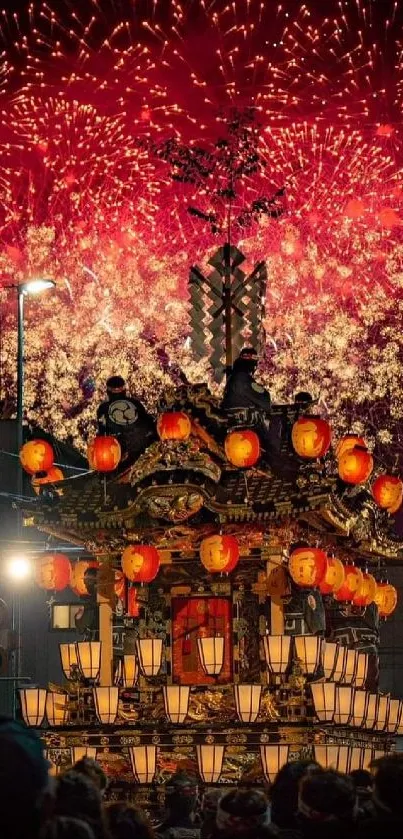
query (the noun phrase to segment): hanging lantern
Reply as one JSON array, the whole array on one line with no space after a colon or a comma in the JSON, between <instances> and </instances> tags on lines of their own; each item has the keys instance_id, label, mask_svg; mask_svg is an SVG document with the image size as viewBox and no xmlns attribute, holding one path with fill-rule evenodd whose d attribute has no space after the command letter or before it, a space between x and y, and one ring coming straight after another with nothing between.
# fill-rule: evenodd
<instances>
[{"instance_id":1,"label":"hanging lantern","mask_svg":"<svg viewBox=\"0 0 403 839\"><path fill-rule=\"evenodd\" d=\"M357 662L355 678L355 684L356 688L363 688L365 685L367 679L368 671L369 658L368 653L363 652L359 651L357 655Z\"/></svg>"},{"instance_id":2,"label":"hanging lantern","mask_svg":"<svg viewBox=\"0 0 403 839\"><path fill-rule=\"evenodd\" d=\"M325 679L328 680L332 679L335 671L339 650L339 644L336 642L331 642L325 641L323 647L324 647L323 654L323 667Z\"/></svg>"},{"instance_id":3,"label":"hanging lantern","mask_svg":"<svg viewBox=\"0 0 403 839\"><path fill-rule=\"evenodd\" d=\"M291 636L281 635L265 635L263 638L264 652L267 666L270 672L276 675L281 675L285 673L289 664L291 644Z\"/></svg>"},{"instance_id":4,"label":"hanging lantern","mask_svg":"<svg viewBox=\"0 0 403 839\"><path fill-rule=\"evenodd\" d=\"M327 558L325 574L319 583L319 589L323 596L336 593L341 587L345 578L345 573L343 563L336 557L332 556Z\"/></svg>"},{"instance_id":5,"label":"hanging lantern","mask_svg":"<svg viewBox=\"0 0 403 839\"><path fill-rule=\"evenodd\" d=\"M272 784L282 767L288 763L289 751L289 745L260 745L260 753L263 771L266 781L270 784Z\"/></svg>"},{"instance_id":6,"label":"hanging lantern","mask_svg":"<svg viewBox=\"0 0 403 839\"><path fill-rule=\"evenodd\" d=\"M57 483L64 480L64 475L61 469L57 466L53 466L47 471L42 471L33 476L31 483L33 488L36 495L39 495L41 486L53 483Z\"/></svg>"},{"instance_id":7,"label":"hanging lantern","mask_svg":"<svg viewBox=\"0 0 403 839\"><path fill-rule=\"evenodd\" d=\"M339 602L352 602L357 593L362 585L363 579L363 574L359 568L351 564L344 565L345 578L343 584L335 594L335 599Z\"/></svg>"},{"instance_id":8,"label":"hanging lantern","mask_svg":"<svg viewBox=\"0 0 403 839\"><path fill-rule=\"evenodd\" d=\"M239 559L239 546L237 540L234 536L217 534L208 537L201 542L200 549L200 558L203 565L209 573L229 573L235 569Z\"/></svg>"},{"instance_id":9,"label":"hanging lantern","mask_svg":"<svg viewBox=\"0 0 403 839\"><path fill-rule=\"evenodd\" d=\"M400 726L402 718L403 706L402 700L396 699L390 699L389 704L389 710L386 729L388 733L395 734L398 730Z\"/></svg>"},{"instance_id":10,"label":"hanging lantern","mask_svg":"<svg viewBox=\"0 0 403 839\"><path fill-rule=\"evenodd\" d=\"M366 443L363 437L357 435L351 434L347 434L340 439L336 447L336 458L339 460L342 456L346 452L357 446L367 449Z\"/></svg>"},{"instance_id":11,"label":"hanging lantern","mask_svg":"<svg viewBox=\"0 0 403 839\"><path fill-rule=\"evenodd\" d=\"M138 545L134 544L128 546L124 551L122 555L121 564L122 570L129 581L140 583L149 583L153 581L158 573L160 565L160 557L157 549L150 545Z\"/></svg>"},{"instance_id":12,"label":"hanging lantern","mask_svg":"<svg viewBox=\"0 0 403 839\"><path fill-rule=\"evenodd\" d=\"M288 567L290 575L295 583L300 587L313 588L319 585L326 572L327 562L327 558L325 552L317 548L305 547L301 547L292 551L289 558L289 563Z\"/></svg>"},{"instance_id":13,"label":"hanging lantern","mask_svg":"<svg viewBox=\"0 0 403 839\"><path fill-rule=\"evenodd\" d=\"M91 760L96 760L97 755L97 751L96 747L80 746L71 748L72 757L72 761L73 767L77 763L85 758L89 758Z\"/></svg>"},{"instance_id":14,"label":"hanging lantern","mask_svg":"<svg viewBox=\"0 0 403 839\"><path fill-rule=\"evenodd\" d=\"M73 565L72 570L70 586L75 593L79 596L84 596L88 595L85 577L87 573L90 569L99 569L99 563L95 560L80 560Z\"/></svg>"},{"instance_id":15,"label":"hanging lantern","mask_svg":"<svg viewBox=\"0 0 403 839\"><path fill-rule=\"evenodd\" d=\"M389 708L390 698L388 695L379 695L378 700L377 713L374 726L374 730L379 732L384 731L386 726L389 712Z\"/></svg>"},{"instance_id":16,"label":"hanging lantern","mask_svg":"<svg viewBox=\"0 0 403 839\"><path fill-rule=\"evenodd\" d=\"M45 689L31 688L20 689L19 692L22 716L27 726L32 727L38 727L42 724L45 714L47 692Z\"/></svg>"},{"instance_id":17,"label":"hanging lantern","mask_svg":"<svg viewBox=\"0 0 403 839\"><path fill-rule=\"evenodd\" d=\"M400 508L403 498L403 482L399 477L385 474L378 476L372 485L371 491L376 502L380 508L388 511L395 512Z\"/></svg>"},{"instance_id":18,"label":"hanging lantern","mask_svg":"<svg viewBox=\"0 0 403 839\"><path fill-rule=\"evenodd\" d=\"M354 688L350 686L344 685L342 686L337 686L336 691L336 701L334 719L335 725L348 725L352 716L354 693Z\"/></svg>"},{"instance_id":19,"label":"hanging lantern","mask_svg":"<svg viewBox=\"0 0 403 839\"><path fill-rule=\"evenodd\" d=\"M187 441L191 432L191 422L188 416L183 412L165 412L158 417L157 424L157 431L161 440L168 441Z\"/></svg>"},{"instance_id":20,"label":"hanging lantern","mask_svg":"<svg viewBox=\"0 0 403 839\"><path fill-rule=\"evenodd\" d=\"M133 688L137 682L138 672L137 659L135 655L125 654L120 662L121 664L118 681L126 688Z\"/></svg>"},{"instance_id":21,"label":"hanging lantern","mask_svg":"<svg viewBox=\"0 0 403 839\"><path fill-rule=\"evenodd\" d=\"M262 685L236 684L234 688L235 704L238 717L241 721L249 724L255 722L259 714L261 701Z\"/></svg>"},{"instance_id":22,"label":"hanging lantern","mask_svg":"<svg viewBox=\"0 0 403 839\"><path fill-rule=\"evenodd\" d=\"M294 423L291 436L294 449L298 456L306 459L321 458L326 454L330 446L331 440L331 430L329 424L324 420L314 416L302 416Z\"/></svg>"},{"instance_id":23,"label":"hanging lantern","mask_svg":"<svg viewBox=\"0 0 403 839\"><path fill-rule=\"evenodd\" d=\"M99 676L101 661L101 642L95 641L90 641L88 642L78 642L76 645L78 664L82 677L89 680L96 681Z\"/></svg>"},{"instance_id":24,"label":"hanging lantern","mask_svg":"<svg viewBox=\"0 0 403 839\"><path fill-rule=\"evenodd\" d=\"M302 669L304 674L313 675L321 664L323 644L322 638L314 635L296 635L294 637L295 651L296 657L301 663Z\"/></svg>"},{"instance_id":25,"label":"hanging lantern","mask_svg":"<svg viewBox=\"0 0 403 839\"><path fill-rule=\"evenodd\" d=\"M350 725L357 728L360 728L365 725L367 713L369 694L364 690L355 690L354 694L352 716L350 721Z\"/></svg>"},{"instance_id":26,"label":"hanging lantern","mask_svg":"<svg viewBox=\"0 0 403 839\"><path fill-rule=\"evenodd\" d=\"M346 775L349 759L349 746L325 745L314 745L314 757L316 762L322 767L326 769L334 769Z\"/></svg>"},{"instance_id":27,"label":"hanging lantern","mask_svg":"<svg viewBox=\"0 0 403 839\"><path fill-rule=\"evenodd\" d=\"M338 651L333 675L333 679L336 683L340 683L343 680L346 667L348 648L337 643Z\"/></svg>"},{"instance_id":28,"label":"hanging lantern","mask_svg":"<svg viewBox=\"0 0 403 839\"><path fill-rule=\"evenodd\" d=\"M90 468L96 471L104 473L114 471L118 465L121 459L121 448L119 442L115 437L107 435L99 435L90 442L87 449L87 456Z\"/></svg>"},{"instance_id":29,"label":"hanging lantern","mask_svg":"<svg viewBox=\"0 0 403 839\"><path fill-rule=\"evenodd\" d=\"M188 712L189 702L190 687L182 685L169 685L163 687L163 692L165 711L166 715L173 724L182 724L185 720Z\"/></svg>"},{"instance_id":30,"label":"hanging lantern","mask_svg":"<svg viewBox=\"0 0 403 839\"><path fill-rule=\"evenodd\" d=\"M136 783L141 784L151 784L154 779L156 771L156 761L157 751L155 745L146 745L144 746L139 746L129 747L129 752L133 773Z\"/></svg>"},{"instance_id":31,"label":"hanging lantern","mask_svg":"<svg viewBox=\"0 0 403 839\"><path fill-rule=\"evenodd\" d=\"M119 687L105 686L93 688L93 693L96 713L99 721L101 724L110 725L115 723L118 711L119 695Z\"/></svg>"},{"instance_id":32,"label":"hanging lantern","mask_svg":"<svg viewBox=\"0 0 403 839\"><path fill-rule=\"evenodd\" d=\"M54 461L54 452L52 447L47 441L39 439L34 439L24 444L21 449L19 455L21 464L27 473L33 475L39 472L46 472L52 468Z\"/></svg>"},{"instance_id":33,"label":"hanging lantern","mask_svg":"<svg viewBox=\"0 0 403 839\"><path fill-rule=\"evenodd\" d=\"M78 662L76 644L74 643L61 643L59 646L62 667L64 674L68 680L73 678L78 669Z\"/></svg>"},{"instance_id":34,"label":"hanging lantern","mask_svg":"<svg viewBox=\"0 0 403 839\"><path fill-rule=\"evenodd\" d=\"M68 698L67 694L64 694L48 691L46 701L46 714L49 725L56 727L64 725L67 721L68 717Z\"/></svg>"},{"instance_id":35,"label":"hanging lantern","mask_svg":"<svg viewBox=\"0 0 403 839\"><path fill-rule=\"evenodd\" d=\"M71 574L71 565L69 559L65 554L48 552L44 554L37 560L35 574L35 579L38 586L43 589L49 591L62 591L70 584Z\"/></svg>"},{"instance_id":36,"label":"hanging lantern","mask_svg":"<svg viewBox=\"0 0 403 839\"><path fill-rule=\"evenodd\" d=\"M361 747L349 747L348 773L350 773L354 771L362 768L362 764L364 757L364 749Z\"/></svg>"},{"instance_id":37,"label":"hanging lantern","mask_svg":"<svg viewBox=\"0 0 403 839\"><path fill-rule=\"evenodd\" d=\"M244 429L237 431L233 431L227 434L224 445L225 453L228 460L233 466L240 468L246 468L253 467L259 459L260 455L260 441L257 433L251 430Z\"/></svg>"},{"instance_id":38,"label":"hanging lantern","mask_svg":"<svg viewBox=\"0 0 403 839\"><path fill-rule=\"evenodd\" d=\"M374 602L377 586L375 578L367 572L363 572L362 575L363 579L361 584L357 590L352 601L353 605L360 607L367 607L373 602Z\"/></svg>"},{"instance_id":39,"label":"hanging lantern","mask_svg":"<svg viewBox=\"0 0 403 839\"><path fill-rule=\"evenodd\" d=\"M338 474L342 481L349 484L355 485L366 482L369 478L372 472L374 466L372 455L364 446L356 446L344 452L339 459L338 464Z\"/></svg>"},{"instance_id":40,"label":"hanging lantern","mask_svg":"<svg viewBox=\"0 0 403 839\"><path fill-rule=\"evenodd\" d=\"M394 611L397 605L398 596L396 588L387 582L381 582L377 584L374 600L375 603L378 607L380 617L385 618L389 617Z\"/></svg>"},{"instance_id":41,"label":"hanging lantern","mask_svg":"<svg viewBox=\"0 0 403 839\"><path fill-rule=\"evenodd\" d=\"M135 643L139 666L141 673L147 677L157 676L161 668L162 663L163 643L162 639L152 638L150 639L136 639Z\"/></svg>"},{"instance_id":42,"label":"hanging lantern","mask_svg":"<svg viewBox=\"0 0 403 839\"><path fill-rule=\"evenodd\" d=\"M224 746L215 743L209 744L197 745L197 760L199 773L204 783L218 783L222 769L224 753Z\"/></svg>"},{"instance_id":43,"label":"hanging lantern","mask_svg":"<svg viewBox=\"0 0 403 839\"><path fill-rule=\"evenodd\" d=\"M220 636L211 636L197 639L198 652L201 665L206 675L214 676L218 676L222 669L224 661L224 637Z\"/></svg>"},{"instance_id":44,"label":"hanging lantern","mask_svg":"<svg viewBox=\"0 0 403 839\"><path fill-rule=\"evenodd\" d=\"M368 695L368 701L366 717L364 725L366 729L372 730L374 728L375 722L377 718L379 697L379 694L376 693L372 694L372 693Z\"/></svg>"},{"instance_id":45,"label":"hanging lantern","mask_svg":"<svg viewBox=\"0 0 403 839\"><path fill-rule=\"evenodd\" d=\"M335 711L336 695L336 686L334 682L318 682L310 685L316 715L320 722L332 722Z\"/></svg>"},{"instance_id":46,"label":"hanging lantern","mask_svg":"<svg viewBox=\"0 0 403 839\"><path fill-rule=\"evenodd\" d=\"M352 649L346 648L345 657L345 661L344 672L340 682L344 684L354 684L355 680L358 660L358 654L356 650Z\"/></svg>"}]
</instances>

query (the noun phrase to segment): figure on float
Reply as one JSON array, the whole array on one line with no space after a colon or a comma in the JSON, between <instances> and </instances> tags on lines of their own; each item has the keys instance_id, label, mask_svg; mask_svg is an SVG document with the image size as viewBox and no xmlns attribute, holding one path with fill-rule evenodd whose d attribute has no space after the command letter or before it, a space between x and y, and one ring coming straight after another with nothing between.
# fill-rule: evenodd
<instances>
[{"instance_id":1,"label":"figure on float","mask_svg":"<svg viewBox=\"0 0 403 839\"><path fill-rule=\"evenodd\" d=\"M112 376L106 381L107 399L99 405L97 412L98 432L102 434L112 435L118 439L123 451L131 455L137 455L144 451L157 438L155 422L152 417L146 410L140 401L128 395L125 380L120 376Z\"/></svg>"}]
</instances>

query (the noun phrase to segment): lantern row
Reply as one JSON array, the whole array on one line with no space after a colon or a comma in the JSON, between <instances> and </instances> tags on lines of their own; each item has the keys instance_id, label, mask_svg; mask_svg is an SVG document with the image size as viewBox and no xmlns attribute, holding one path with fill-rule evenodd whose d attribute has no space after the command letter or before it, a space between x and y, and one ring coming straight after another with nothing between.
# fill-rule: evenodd
<instances>
[{"instance_id":1,"label":"lantern row","mask_svg":"<svg viewBox=\"0 0 403 839\"><path fill-rule=\"evenodd\" d=\"M335 450L339 477L344 483L352 485L364 484L369 480L374 468L374 461L363 438L349 433L340 439ZM331 447L331 428L327 421L313 415L298 417L292 428L291 441L296 454L304 460L322 459ZM63 473L54 464L54 453L51 445L46 440L34 439L24 444L20 452L20 460L23 467L33 478L34 490L39 492L41 484L56 483L63 479ZM257 464L261 454L260 439L255 430L245 428L228 432L224 444L224 449L228 461L237 468L250 468ZM118 439L109 435L98 435L88 444L87 455L90 468L103 473L115 471L121 460L122 452ZM403 500L403 481L396 475L384 473L377 476L371 486L372 495L380 508L392 514L400 508ZM192 430L191 419L181 411L162 413L157 422L157 430L161 440L169 444L187 442Z\"/></svg>"},{"instance_id":2,"label":"lantern row","mask_svg":"<svg viewBox=\"0 0 403 839\"><path fill-rule=\"evenodd\" d=\"M367 769L373 760L385 756L383 751L360 747L329 745L314 745L314 759L325 768L332 768L347 774L355 769ZM225 755L225 746L217 743L196 745L196 753L199 775L205 784L218 783L222 774ZM152 784L156 778L158 757L158 749L156 745L145 745L133 746L128 748L133 775L136 782L141 785ZM281 768L288 762L292 745L274 745L260 745L260 756L263 775L268 783L272 784ZM73 765L84 757L97 759L97 751L96 747L85 746L71 748L71 758ZM51 752L47 751L47 759L51 758Z\"/></svg>"}]
</instances>

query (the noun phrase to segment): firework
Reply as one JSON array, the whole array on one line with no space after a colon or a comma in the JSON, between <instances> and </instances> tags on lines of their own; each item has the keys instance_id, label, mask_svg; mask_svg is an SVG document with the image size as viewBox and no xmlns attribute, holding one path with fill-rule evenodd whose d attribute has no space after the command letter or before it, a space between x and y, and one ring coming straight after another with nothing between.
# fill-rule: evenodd
<instances>
[{"instance_id":1,"label":"firework","mask_svg":"<svg viewBox=\"0 0 403 839\"><path fill-rule=\"evenodd\" d=\"M204 260L229 234L251 261L267 258L269 277L266 307L267 343L260 374L276 399L290 400L295 389L312 389L339 428L363 430L387 459L403 453L399 429L403 413L401 376L403 343L399 333L403 294L401 107L402 103L401 14L400 4L353 0L326 3L326 16L319 3L203 0L152 0L62 4L32 1L18 14L3 12L0 18L3 60L0 81L0 262L4 284L41 273L57 280L57 292L27 305L27 414L61 437L86 437L105 378L114 372L125 375L139 397L153 407L162 388L173 382L180 366L192 382L209 376L209 370L194 361L189 344L186 284L190 264ZM11 293L2 292L2 393L13 395L15 384L15 323ZM83 375L91 380L91 388L82 388Z\"/></svg>"}]
</instances>

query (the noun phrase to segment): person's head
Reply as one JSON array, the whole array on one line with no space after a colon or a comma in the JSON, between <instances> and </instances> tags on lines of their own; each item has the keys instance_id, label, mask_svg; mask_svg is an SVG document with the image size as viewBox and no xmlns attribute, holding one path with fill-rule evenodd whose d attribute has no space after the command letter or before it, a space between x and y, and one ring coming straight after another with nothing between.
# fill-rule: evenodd
<instances>
[{"instance_id":1,"label":"person's head","mask_svg":"<svg viewBox=\"0 0 403 839\"><path fill-rule=\"evenodd\" d=\"M107 786L107 776L97 761L86 756L76 762L73 768L74 771L86 776L93 782L102 793L104 792Z\"/></svg>"},{"instance_id":2,"label":"person's head","mask_svg":"<svg viewBox=\"0 0 403 839\"><path fill-rule=\"evenodd\" d=\"M234 367L235 370L240 370L248 372L252 376L256 370L258 363L258 356L255 350L251 347L244 347L241 351L238 357L235 362Z\"/></svg>"},{"instance_id":3,"label":"person's head","mask_svg":"<svg viewBox=\"0 0 403 839\"><path fill-rule=\"evenodd\" d=\"M357 769L350 772L349 776L352 780L356 789L371 789L373 785L373 777L368 770L361 769Z\"/></svg>"},{"instance_id":4,"label":"person's head","mask_svg":"<svg viewBox=\"0 0 403 839\"><path fill-rule=\"evenodd\" d=\"M106 808L106 819L110 834L111 839L154 839L154 832L149 822L144 814L139 810L132 806L125 803L113 803Z\"/></svg>"},{"instance_id":5,"label":"person's head","mask_svg":"<svg viewBox=\"0 0 403 839\"><path fill-rule=\"evenodd\" d=\"M294 399L294 403L302 407L311 405L314 401L312 395L308 392L303 391L299 391L295 394Z\"/></svg>"},{"instance_id":6,"label":"person's head","mask_svg":"<svg viewBox=\"0 0 403 839\"><path fill-rule=\"evenodd\" d=\"M166 786L165 804L171 817L184 818L191 815L194 811L197 803L197 796L198 790L196 778L182 771L178 771L171 777Z\"/></svg>"},{"instance_id":7,"label":"person's head","mask_svg":"<svg viewBox=\"0 0 403 839\"><path fill-rule=\"evenodd\" d=\"M375 772L373 791L375 802L385 809L395 814L403 815L403 754L394 754L377 760L373 764Z\"/></svg>"},{"instance_id":8,"label":"person's head","mask_svg":"<svg viewBox=\"0 0 403 839\"><path fill-rule=\"evenodd\" d=\"M278 773L270 789L269 795L271 804L272 820L278 827L285 828L292 827L294 823L295 815L298 808L298 798L299 786L302 779L307 773L319 770L319 765L312 759L304 759L289 762L282 767Z\"/></svg>"},{"instance_id":9,"label":"person's head","mask_svg":"<svg viewBox=\"0 0 403 839\"><path fill-rule=\"evenodd\" d=\"M203 796L202 803L202 815L204 819L215 818L219 802L223 795L223 791L222 788L210 788L205 791Z\"/></svg>"},{"instance_id":10,"label":"person's head","mask_svg":"<svg viewBox=\"0 0 403 839\"><path fill-rule=\"evenodd\" d=\"M108 378L106 383L106 387L108 398L114 398L119 395L125 395L126 391L126 385L125 380L120 376L116 375Z\"/></svg>"},{"instance_id":11,"label":"person's head","mask_svg":"<svg viewBox=\"0 0 403 839\"><path fill-rule=\"evenodd\" d=\"M261 827L269 823L270 819L269 803L266 796L262 791L254 789L245 789L239 788L224 794L218 802L216 818L216 826L218 830L229 834L232 833L243 834Z\"/></svg>"},{"instance_id":12,"label":"person's head","mask_svg":"<svg viewBox=\"0 0 403 839\"><path fill-rule=\"evenodd\" d=\"M97 837L104 837L104 819L102 805L102 798L100 790L89 777L74 770L69 770L57 778L55 789L55 815L71 817L81 819L90 825Z\"/></svg>"},{"instance_id":13,"label":"person's head","mask_svg":"<svg viewBox=\"0 0 403 839\"><path fill-rule=\"evenodd\" d=\"M41 801L48 785L48 765L44 755L41 741L37 734L22 723L2 718L0 722L0 836L11 836L15 839L32 839L37 836L40 824L40 811Z\"/></svg>"},{"instance_id":14,"label":"person's head","mask_svg":"<svg viewBox=\"0 0 403 839\"><path fill-rule=\"evenodd\" d=\"M59 816L47 822L40 834L40 839L95 839L94 833L89 825L84 821L71 817Z\"/></svg>"},{"instance_id":15,"label":"person's head","mask_svg":"<svg viewBox=\"0 0 403 839\"><path fill-rule=\"evenodd\" d=\"M353 781L347 776L332 770L322 770L308 774L303 778L299 789L298 810L299 816L306 820L316 822L335 821L351 821L356 817L357 796Z\"/></svg>"}]
</instances>

